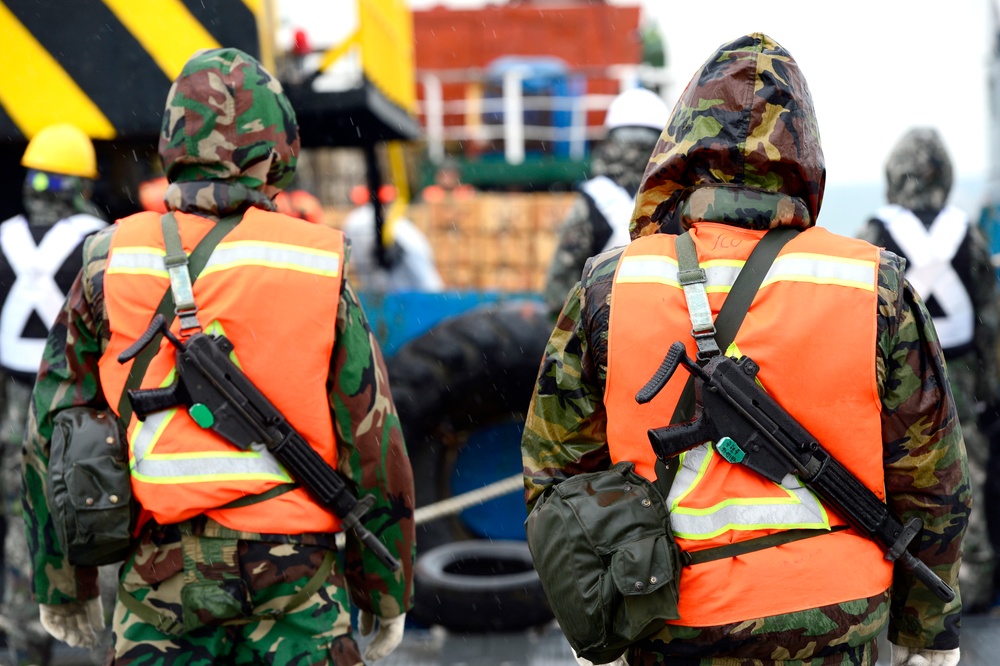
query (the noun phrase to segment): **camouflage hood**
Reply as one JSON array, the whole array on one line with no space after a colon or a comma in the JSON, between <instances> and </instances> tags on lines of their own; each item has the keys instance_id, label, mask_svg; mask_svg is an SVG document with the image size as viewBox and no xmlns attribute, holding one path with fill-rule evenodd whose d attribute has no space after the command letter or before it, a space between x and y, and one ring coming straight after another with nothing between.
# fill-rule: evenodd
<instances>
[{"instance_id":1,"label":"camouflage hood","mask_svg":"<svg viewBox=\"0 0 1000 666\"><path fill-rule=\"evenodd\" d=\"M168 209L216 215L238 212L250 205L273 210L271 198L293 178L300 144L295 113L278 80L254 58L236 48L201 51L188 61L170 89L164 114L159 145L165 173L171 184L165 196Z\"/></svg>"},{"instance_id":2,"label":"camouflage hood","mask_svg":"<svg viewBox=\"0 0 1000 666\"><path fill-rule=\"evenodd\" d=\"M944 145L937 131L931 128L915 128L906 133L894 147L886 163L887 191L886 195L889 203L897 204L913 211L937 212L943 208L951 188L953 178L951 162Z\"/></svg>"},{"instance_id":3,"label":"camouflage hood","mask_svg":"<svg viewBox=\"0 0 1000 666\"><path fill-rule=\"evenodd\" d=\"M825 164L811 96L801 70L788 52L768 36L756 32L722 46L700 68L678 100L648 164L637 199L631 230L632 239L661 230L676 231L675 220L685 229L694 220L706 220L759 229L780 226L812 227L820 210L826 175Z\"/></svg>"},{"instance_id":4,"label":"camouflage hood","mask_svg":"<svg viewBox=\"0 0 1000 666\"><path fill-rule=\"evenodd\" d=\"M593 150L591 176L606 176L634 196L638 190L650 155L656 143L656 130L647 130L651 136L647 139L641 136L641 131L624 139L619 133L613 132ZM645 130L647 128L629 128Z\"/></svg>"}]
</instances>

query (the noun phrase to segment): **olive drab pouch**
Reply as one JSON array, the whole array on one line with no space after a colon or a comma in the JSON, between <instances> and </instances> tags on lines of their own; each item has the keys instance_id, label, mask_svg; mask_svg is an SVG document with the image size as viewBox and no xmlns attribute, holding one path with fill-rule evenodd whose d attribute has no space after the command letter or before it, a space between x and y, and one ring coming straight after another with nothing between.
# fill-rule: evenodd
<instances>
[{"instance_id":1,"label":"olive drab pouch","mask_svg":"<svg viewBox=\"0 0 1000 666\"><path fill-rule=\"evenodd\" d=\"M536 505L526 520L527 539L538 575L557 621L577 655L601 664L615 660L632 643L661 629L665 620L678 618L678 582L681 568L680 553L670 528L666 503L656 485L635 472L633 462L622 461L605 471L574 476L553 487Z\"/></svg>"},{"instance_id":2,"label":"olive drab pouch","mask_svg":"<svg viewBox=\"0 0 1000 666\"><path fill-rule=\"evenodd\" d=\"M51 445L47 496L60 546L71 563L78 566L99 566L123 561L132 542L131 535L136 516L132 499L130 475L124 441L117 419L111 411L77 407L61 411L55 417Z\"/></svg>"}]
</instances>

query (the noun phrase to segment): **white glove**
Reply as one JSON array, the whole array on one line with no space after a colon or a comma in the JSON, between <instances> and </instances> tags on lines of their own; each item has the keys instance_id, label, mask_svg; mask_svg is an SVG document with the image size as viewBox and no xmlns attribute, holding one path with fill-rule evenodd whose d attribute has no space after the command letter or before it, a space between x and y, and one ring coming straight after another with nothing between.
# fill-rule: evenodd
<instances>
[{"instance_id":1,"label":"white glove","mask_svg":"<svg viewBox=\"0 0 1000 666\"><path fill-rule=\"evenodd\" d=\"M105 627L104 616L100 598L98 597L82 602L52 605L40 604L40 621L44 629L54 638L72 647L92 648L97 644Z\"/></svg>"},{"instance_id":2,"label":"white glove","mask_svg":"<svg viewBox=\"0 0 1000 666\"><path fill-rule=\"evenodd\" d=\"M891 666L958 666L960 654L959 648L948 650L929 650L903 647L890 643Z\"/></svg>"},{"instance_id":3,"label":"white glove","mask_svg":"<svg viewBox=\"0 0 1000 666\"><path fill-rule=\"evenodd\" d=\"M387 656L398 647L403 637L404 631L405 613L393 618L378 618L378 631L365 650L364 657L366 661L377 661ZM368 636L374 629L376 618L372 615L364 611L359 612L359 631L362 636Z\"/></svg>"},{"instance_id":4,"label":"white glove","mask_svg":"<svg viewBox=\"0 0 1000 666\"><path fill-rule=\"evenodd\" d=\"M578 656L574 651L574 656L579 665L580 666L628 666L628 663L624 655L611 662L604 664L596 664L585 658Z\"/></svg>"}]
</instances>

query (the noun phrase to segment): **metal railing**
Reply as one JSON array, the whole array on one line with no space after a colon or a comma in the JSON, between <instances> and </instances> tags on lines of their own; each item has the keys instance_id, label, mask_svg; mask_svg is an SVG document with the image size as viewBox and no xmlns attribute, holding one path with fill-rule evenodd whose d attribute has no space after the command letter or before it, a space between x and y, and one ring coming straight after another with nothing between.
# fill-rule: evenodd
<instances>
[{"instance_id":1,"label":"metal railing","mask_svg":"<svg viewBox=\"0 0 1000 666\"><path fill-rule=\"evenodd\" d=\"M575 160L584 159L588 142L604 137L603 115L616 95L585 92L591 79L617 81L619 92L640 85L656 90L663 96L668 92L670 80L665 69L643 65L615 65L610 67L569 69L559 78L583 85L581 94L525 94L525 81L541 78L524 69L511 68L498 77L481 68L442 70L418 70L417 78L423 89L423 95L417 106L417 113L425 130L429 156L434 163L444 160L447 142L501 143L505 161L511 164L522 164L526 158L526 142L563 143L568 149L568 157ZM458 99L445 99L445 86L464 85L465 96ZM525 118L532 115L550 119L540 124L526 122ZM556 124L551 119L556 112L568 123ZM499 92L499 96L489 96L483 93L488 86Z\"/></svg>"}]
</instances>

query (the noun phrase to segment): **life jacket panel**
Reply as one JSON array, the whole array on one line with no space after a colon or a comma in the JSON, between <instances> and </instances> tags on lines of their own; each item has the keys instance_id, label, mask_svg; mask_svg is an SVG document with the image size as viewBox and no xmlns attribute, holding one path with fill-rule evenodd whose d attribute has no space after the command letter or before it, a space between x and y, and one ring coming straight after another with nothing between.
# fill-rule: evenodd
<instances>
[{"instance_id":1,"label":"life jacket panel","mask_svg":"<svg viewBox=\"0 0 1000 666\"><path fill-rule=\"evenodd\" d=\"M880 498L884 498L880 409L875 366L878 248L812 227L783 247L767 274L739 330L730 353L749 356L760 365L758 380L829 452ZM674 236L656 234L633 241L622 254L612 290L605 403L608 415L608 439L612 461L632 460L641 474L653 480L655 457L648 439L647 429L668 425L689 373L679 369L656 398L644 406L635 401L636 392L654 375L671 343L681 340L692 358L697 355L684 293L678 281ZM689 626L711 626L785 613L877 595L889 587L893 570L878 544L848 529L740 556L684 567L680 582L680 618L671 623ZM685 453L668 499L676 540L684 551L697 551L795 528L826 529L846 522L791 475L778 485L740 465L730 464L705 444ZM750 253L764 233L715 223L696 223L691 233L707 280L706 290L714 318Z\"/></svg>"},{"instance_id":2,"label":"life jacket panel","mask_svg":"<svg viewBox=\"0 0 1000 666\"><path fill-rule=\"evenodd\" d=\"M218 244L193 287L199 320L207 333L223 334L235 345L234 358L244 372L325 461L336 467L337 455L327 385L343 271L344 240L338 230L251 207L240 223ZM219 508L235 500L260 493L292 479L263 446L243 452L212 431L199 428L182 407L150 414L143 423L133 415L127 430L133 491L146 513L162 524L179 522L203 513L229 528L250 532L282 534L337 531L340 521L331 512L315 503L302 487L269 499L239 508ZM144 332L169 285L159 214L144 212L121 220L113 235L104 281L104 296L111 329L111 343L99 362L102 387L115 411L133 362L119 364L116 357ZM164 387L176 380L175 349L165 338L143 377L141 388ZM215 223L197 215L175 213L184 249L189 255ZM171 328L177 334L180 324L175 320Z\"/></svg>"}]
</instances>

